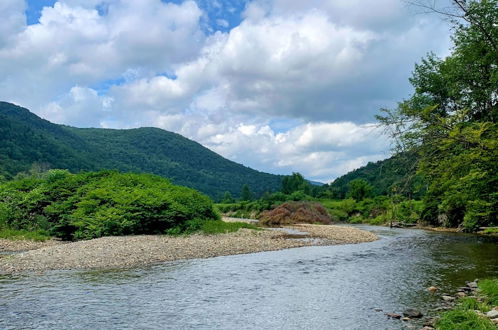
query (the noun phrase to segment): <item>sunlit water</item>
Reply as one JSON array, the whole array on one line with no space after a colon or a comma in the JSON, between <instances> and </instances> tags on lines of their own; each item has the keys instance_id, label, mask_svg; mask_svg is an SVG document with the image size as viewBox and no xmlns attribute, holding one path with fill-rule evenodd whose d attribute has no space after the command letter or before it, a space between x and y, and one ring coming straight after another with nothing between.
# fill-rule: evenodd
<instances>
[{"instance_id":1,"label":"sunlit water","mask_svg":"<svg viewBox=\"0 0 498 330\"><path fill-rule=\"evenodd\" d=\"M364 227L374 231L382 238L378 241L364 244L320 247L310 247L271 252L165 263L146 268L112 271L66 271L50 272L43 275L7 276L0 277L0 329L152 329L161 328L182 329L186 328L209 329L215 328L232 329L399 329L408 325L402 321L387 319L385 312L402 312L405 308L414 307L429 315L438 304L438 298L429 294L425 289L432 285L441 287L442 291L451 292L468 280L498 275L498 241L469 235L427 232L419 230L387 229L376 227ZM376 312L374 308L381 308L383 312Z\"/></svg>"}]
</instances>

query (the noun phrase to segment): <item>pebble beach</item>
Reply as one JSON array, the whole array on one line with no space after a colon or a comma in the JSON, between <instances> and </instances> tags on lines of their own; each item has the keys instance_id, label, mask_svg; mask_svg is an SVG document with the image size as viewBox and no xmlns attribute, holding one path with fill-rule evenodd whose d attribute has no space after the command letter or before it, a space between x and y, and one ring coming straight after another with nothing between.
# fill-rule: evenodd
<instances>
[{"instance_id":1,"label":"pebble beach","mask_svg":"<svg viewBox=\"0 0 498 330\"><path fill-rule=\"evenodd\" d=\"M290 235L284 231L242 229L233 233L213 235L194 235L177 237L162 235L153 235L108 237L67 243L55 241L49 241L41 243L21 241L0 240L0 251L28 251L6 255L0 258L0 274L5 274L34 271L38 272L50 270L118 269L149 265L161 262L185 259L208 258L220 256L270 251L316 245L350 244L374 241L379 238L374 234L366 231L351 227L328 225L294 225L286 228L304 233L299 235Z\"/></svg>"}]
</instances>

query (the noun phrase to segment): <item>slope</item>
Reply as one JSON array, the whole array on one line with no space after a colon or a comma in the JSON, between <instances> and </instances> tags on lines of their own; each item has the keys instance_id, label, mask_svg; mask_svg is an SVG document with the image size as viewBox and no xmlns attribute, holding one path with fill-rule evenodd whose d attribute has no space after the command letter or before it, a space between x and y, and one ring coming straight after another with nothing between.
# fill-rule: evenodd
<instances>
[{"instance_id":1,"label":"slope","mask_svg":"<svg viewBox=\"0 0 498 330\"><path fill-rule=\"evenodd\" d=\"M337 198L345 198L348 190L348 186L349 182L355 179L363 179L373 186L374 193L377 195L388 195L394 193L399 193L414 198L420 198L423 194L426 188L421 177L416 174L416 165L418 160L416 155L412 153L401 153L387 159L379 161L374 163L370 162L367 165L352 171L338 178L326 187Z\"/></svg>"},{"instance_id":2,"label":"slope","mask_svg":"<svg viewBox=\"0 0 498 330\"><path fill-rule=\"evenodd\" d=\"M219 196L225 191L229 191L235 196L239 195L243 184L248 184L253 192L260 194L265 191L274 191L280 188L281 180L280 176L260 172L226 159L197 143L177 134L156 128L143 128L124 130L92 128L77 128L54 124L42 119L25 109L9 103L0 102L0 175L10 178L22 171L26 171L35 163L45 163L52 168L63 168L75 172L86 170L113 169L128 172L144 172L156 174L171 179L174 183L197 189L213 197Z\"/></svg>"}]
</instances>

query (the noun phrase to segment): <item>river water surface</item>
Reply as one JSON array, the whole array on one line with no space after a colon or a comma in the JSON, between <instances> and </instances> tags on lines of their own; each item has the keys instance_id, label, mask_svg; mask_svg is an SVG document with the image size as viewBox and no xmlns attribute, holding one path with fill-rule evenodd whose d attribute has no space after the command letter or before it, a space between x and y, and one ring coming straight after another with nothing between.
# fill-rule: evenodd
<instances>
[{"instance_id":1,"label":"river water surface","mask_svg":"<svg viewBox=\"0 0 498 330\"><path fill-rule=\"evenodd\" d=\"M401 321L387 319L385 312L401 312L407 308L417 308L429 315L433 314L439 298L428 293L425 289L432 285L441 287L441 291L451 293L466 281L498 275L498 241L470 235L432 232L408 229L391 229L361 226L377 233L382 239L371 243L320 247L309 247L270 252L164 263L150 267L127 270L105 271L55 271L39 274L0 277L0 329L189 329L399 329L409 326Z\"/></svg>"}]
</instances>

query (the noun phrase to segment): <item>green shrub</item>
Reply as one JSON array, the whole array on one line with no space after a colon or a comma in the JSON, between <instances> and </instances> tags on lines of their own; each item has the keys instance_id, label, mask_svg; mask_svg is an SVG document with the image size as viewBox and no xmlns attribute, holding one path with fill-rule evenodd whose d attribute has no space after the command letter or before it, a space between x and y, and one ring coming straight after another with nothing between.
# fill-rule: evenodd
<instances>
[{"instance_id":1,"label":"green shrub","mask_svg":"<svg viewBox=\"0 0 498 330\"><path fill-rule=\"evenodd\" d=\"M0 214L6 226L13 229L34 230L48 230L51 234L66 240L79 239L87 239L111 235L146 234L160 234L191 219L211 220L219 218L213 207L212 201L206 196L192 189L173 185L167 180L157 176L145 174L123 174L113 171L105 171L75 174L63 170L49 171L42 179L25 178L0 185Z\"/></svg>"},{"instance_id":2,"label":"green shrub","mask_svg":"<svg viewBox=\"0 0 498 330\"><path fill-rule=\"evenodd\" d=\"M354 224L360 224L364 222L366 220L360 215L354 215L356 216L352 216L349 220L349 223Z\"/></svg>"},{"instance_id":3,"label":"green shrub","mask_svg":"<svg viewBox=\"0 0 498 330\"><path fill-rule=\"evenodd\" d=\"M384 224L389 221L388 220L386 216L387 215L380 215L374 218L369 219L368 223L372 225L380 225Z\"/></svg>"}]
</instances>

